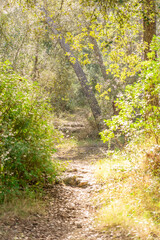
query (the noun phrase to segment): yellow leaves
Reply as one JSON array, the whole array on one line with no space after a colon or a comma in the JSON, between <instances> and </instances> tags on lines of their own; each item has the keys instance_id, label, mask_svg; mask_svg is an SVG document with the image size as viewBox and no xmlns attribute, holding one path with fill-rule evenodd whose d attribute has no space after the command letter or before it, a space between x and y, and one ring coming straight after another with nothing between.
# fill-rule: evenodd
<instances>
[{"instance_id":1,"label":"yellow leaves","mask_svg":"<svg viewBox=\"0 0 160 240\"><path fill-rule=\"evenodd\" d=\"M84 45L80 44L77 40L76 42L75 40L74 45L72 45L72 47L74 50L78 50L80 52L82 50L83 46Z\"/></svg>"},{"instance_id":2,"label":"yellow leaves","mask_svg":"<svg viewBox=\"0 0 160 240\"><path fill-rule=\"evenodd\" d=\"M97 36L95 32L94 31L90 31L89 35L94 38L98 37Z\"/></svg>"},{"instance_id":3,"label":"yellow leaves","mask_svg":"<svg viewBox=\"0 0 160 240\"><path fill-rule=\"evenodd\" d=\"M95 24L92 24L90 27L90 29L94 30L96 28Z\"/></svg>"},{"instance_id":4,"label":"yellow leaves","mask_svg":"<svg viewBox=\"0 0 160 240\"><path fill-rule=\"evenodd\" d=\"M81 19L82 15L83 14L78 14L78 19Z\"/></svg>"},{"instance_id":5,"label":"yellow leaves","mask_svg":"<svg viewBox=\"0 0 160 240\"><path fill-rule=\"evenodd\" d=\"M126 79L127 75L127 68L123 68L123 72L122 70L120 78L122 82L123 81Z\"/></svg>"},{"instance_id":6,"label":"yellow leaves","mask_svg":"<svg viewBox=\"0 0 160 240\"><path fill-rule=\"evenodd\" d=\"M69 98L65 97L64 97L61 98L62 101L67 101L65 102L69 101Z\"/></svg>"},{"instance_id":7,"label":"yellow leaves","mask_svg":"<svg viewBox=\"0 0 160 240\"><path fill-rule=\"evenodd\" d=\"M87 28L85 26L83 29L82 27L82 32L87 32Z\"/></svg>"},{"instance_id":8,"label":"yellow leaves","mask_svg":"<svg viewBox=\"0 0 160 240\"><path fill-rule=\"evenodd\" d=\"M67 56L72 64L75 64L76 62L76 58L71 55L72 54L68 52L64 55Z\"/></svg>"},{"instance_id":9,"label":"yellow leaves","mask_svg":"<svg viewBox=\"0 0 160 240\"><path fill-rule=\"evenodd\" d=\"M88 59L86 59L82 61L81 59L81 64L83 65L90 64L92 62Z\"/></svg>"},{"instance_id":10,"label":"yellow leaves","mask_svg":"<svg viewBox=\"0 0 160 240\"><path fill-rule=\"evenodd\" d=\"M76 61L75 57L71 57L69 58L71 62L71 63L75 64L76 62Z\"/></svg>"},{"instance_id":11,"label":"yellow leaves","mask_svg":"<svg viewBox=\"0 0 160 240\"><path fill-rule=\"evenodd\" d=\"M104 99L109 100L109 98L108 93L111 92L111 88L108 89L104 91L103 91L102 87L103 88L101 84L100 86L99 82L95 87L96 90L100 93L101 93L100 96L102 98L106 98Z\"/></svg>"},{"instance_id":12,"label":"yellow leaves","mask_svg":"<svg viewBox=\"0 0 160 240\"><path fill-rule=\"evenodd\" d=\"M102 99L103 97L107 100L109 100L108 92L106 91L104 91L100 96Z\"/></svg>"},{"instance_id":13,"label":"yellow leaves","mask_svg":"<svg viewBox=\"0 0 160 240\"><path fill-rule=\"evenodd\" d=\"M84 41L85 37L89 34L86 32L82 32L79 34L75 35L75 36L70 33L72 32L67 32L66 37L66 41L69 42L70 46L71 44L72 49L73 49L79 52L82 52L82 48L83 49L85 45Z\"/></svg>"},{"instance_id":14,"label":"yellow leaves","mask_svg":"<svg viewBox=\"0 0 160 240\"><path fill-rule=\"evenodd\" d=\"M91 49L93 49L93 47L94 45L90 43L88 43L88 47Z\"/></svg>"},{"instance_id":15,"label":"yellow leaves","mask_svg":"<svg viewBox=\"0 0 160 240\"><path fill-rule=\"evenodd\" d=\"M72 32L67 32L66 37L68 38L72 38L74 36L70 33Z\"/></svg>"},{"instance_id":16,"label":"yellow leaves","mask_svg":"<svg viewBox=\"0 0 160 240\"><path fill-rule=\"evenodd\" d=\"M128 41L127 37L124 37L123 41L121 41L121 37L117 39L116 40L116 45L114 49L109 53L109 59L111 62L110 66L109 64L109 69L107 69L107 73L111 72L114 76L114 77L118 78L122 81L125 81L127 77L134 76L141 68L141 50L142 49L138 50L139 45L135 47L137 48L135 52L132 51L133 45L135 48L134 42L133 42L129 39Z\"/></svg>"},{"instance_id":17,"label":"yellow leaves","mask_svg":"<svg viewBox=\"0 0 160 240\"><path fill-rule=\"evenodd\" d=\"M52 18L55 16L55 11L52 11L52 14L49 14L49 17Z\"/></svg>"},{"instance_id":18,"label":"yellow leaves","mask_svg":"<svg viewBox=\"0 0 160 240\"><path fill-rule=\"evenodd\" d=\"M115 22L115 16L114 15L110 15L109 18L111 22Z\"/></svg>"},{"instance_id":19,"label":"yellow leaves","mask_svg":"<svg viewBox=\"0 0 160 240\"><path fill-rule=\"evenodd\" d=\"M120 57L118 53L116 52L118 51L111 51L110 55L109 53L110 57L111 61L112 61L116 63L118 63L120 61Z\"/></svg>"},{"instance_id":20,"label":"yellow leaves","mask_svg":"<svg viewBox=\"0 0 160 240\"><path fill-rule=\"evenodd\" d=\"M91 62L88 57L88 54L86 54L82 56L86 58L84 60L80 59L81 64L84 65L92 63Z\"/></svg>"},{"instance_id":21,"label":"yellow leaves","mask_svg":"<svg viewBox=\"0 0 160 240\"><path fill-rule=\"evenodd\" d=\"M102 87L103 86L98 83L95 87L96 90L100 93L102 88Z\"/></svg>"},{"instance_id":22,"label":"yellow leaves","mask_svg":"<svg viewBox=\"0 0 160 240\"><path fill-rule=\"evenodd\" d=\"M111 69L106 69L106 74L107 74L111 73Z\"/></svg>"},{"instance_id":23,"label":"yellow leaves","mask_svg":"<svg viewBox=\"0 0 160 240\"><path fill-rule=\"evenodd\" d=\"M119 77L120 75L120 68L118 64L116 63L112 63L114 64L110 64L109 69L108 68L106 72L111 72L115 77Z\"/></svg>"},{"instance_id":24,"label":"yellow leaves","mask_svg":"<svg viewBox=\"0 0 160 240\"><path fill-rule=\"evenodd\" d=\"M98 32L99 32L104 29L104 26L101 24L99 24L96 29Z\"/></svg>"}]
</instances>

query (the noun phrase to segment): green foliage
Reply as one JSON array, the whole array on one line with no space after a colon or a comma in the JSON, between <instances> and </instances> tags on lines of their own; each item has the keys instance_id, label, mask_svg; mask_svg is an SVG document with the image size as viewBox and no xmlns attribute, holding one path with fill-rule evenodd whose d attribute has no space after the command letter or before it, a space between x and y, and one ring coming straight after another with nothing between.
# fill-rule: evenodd
<instances>
[{"instance_id":1,"label":"green foliage","mask_svg":"<svg viewBox=\"0 0 160 240\"><path fill-rule=\"evenodd\" d=\"M97 204L101 207L97 212L97 222L99 227L103 229L107 229L117 226L122 228L132 235L131 239L139 239L143 240L150 239L154 240L160 238L160 219L159 215L160 209L160 190L159 179L153 171L155 168L155 156L159 157L159 151L153 138L143 138L138 136L138 138L131 141L122 151L109 151L106 159L100 161L97 165L95 174L100 182L104 184L104 188L96 197Z\"/></svg>"},{"instance_id":2,"label":"green foliage","mask_svg":"<svg viewBox=\"0 0 160 240\"><path fill-rule=\"evenodd\" d=\"M1 132L0 141L0 201L3 201L7 193L11 194L17 192L21 189L27 188L30 186L42 186L47 182L52 182L56 175L57 168L56 164L52 161L52 153L55 151L54 144L58 139L58 135L54 129L53 126L49 120L50 119L48 102L48 98L42 93L41 89L30 81L23 78L15 74L9 66L9 63L0 63L0 134Z\"/></svg>"},{"instance_id":3,"label":"green foliage","mask_svg":"<svg viewBox=\"0 0 160 240\"><path fill-rule=\"evenodd\" d=\"M127 141L132 138L142 133L153 135L155 138L158 145L159 140L160 130L160 108L159 104L160 82L160 59L153 60L154 53L150 53L150 60L143 62L142 73L141 71L140 77L138 82L132 85L128 85L125 90L125 93L117 99L116 104L118 111L119 109L119 114L112 117L112 119L106 120L107 129L101 132L101 136L104 142L114 138L118 139L121 136L125 136L125 140Z\"/></svg>"}]
</instances>

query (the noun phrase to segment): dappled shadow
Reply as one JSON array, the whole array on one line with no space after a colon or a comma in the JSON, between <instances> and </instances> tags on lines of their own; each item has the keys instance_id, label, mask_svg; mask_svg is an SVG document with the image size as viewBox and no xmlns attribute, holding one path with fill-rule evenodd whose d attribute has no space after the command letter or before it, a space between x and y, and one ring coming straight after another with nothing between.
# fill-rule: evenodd
<instances>
[{"instance_id":1,"label":"dappled shadow","mask_svg":"<svg viewBox=\"0 0 160 240\"><path fill-rule=\"evenodd\" d=\"M57 159L64 160L88 160L86 161L92 160L92 161L107 157L106 156L107 147L106 145L96 146L89 146L85 145L87 146L80 146L69 149L64 151L63 149L58 149L57 153L56 155Z\"/></svg>"},{"instance_id":2,"label":"dappled shadow","mask_svg":"<svg viewBox=\"0 0 160 240\"><path fill-rule=\"evenodd\" d=\"M24 240L109 240L113 239L126 240L134 239L129 236L128 232L118 227L114 227L107 231L102 231L96 230L94 222L94 216L98 207L93 204L93 196L98 192L102 190L102 185L98 184L94 176L94 172L95 166L92 162L105 157L106 146L96 144L92 145L83 145L69 148L68 150L62 148L58 149L56 158L64 160L73 160L68 162L68 165L58 184L52 185L45 189L46 194L44 200L47 203L45 216L38 213L32 214L28 217L22 219L15 217L5 219L7 220L0 221L0 240L11 240L15 239Z\"/></svg>"}]
</instances>

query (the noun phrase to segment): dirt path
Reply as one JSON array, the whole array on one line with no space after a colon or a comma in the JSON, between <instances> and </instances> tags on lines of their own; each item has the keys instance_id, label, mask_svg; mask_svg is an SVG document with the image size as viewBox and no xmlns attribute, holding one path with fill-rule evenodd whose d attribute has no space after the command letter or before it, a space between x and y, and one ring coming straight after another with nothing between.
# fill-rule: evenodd
<instances>
[{"instance_id":1,"label":"dirt path","mask_svg":"<svg viewBox=\"0 0 160 240\"><path fill-rule=\"evenodd\" d=\"M62 177L63 181L58 184L51 186L51 188L47 190L49 194L49 201L45 215L41 215L37 214L29 216L27 219L11 218L4 221L0 222L0 240L14 240L18 239L25 240L89 240L130 239L121 231L110 231L107 233L95 230L94 225L94 216L96 209L93 204L92 199L93 195L102 187L97 184L93 174L95 161L103 157L104 157L102 146L94 145L88 146L74 147L67 150L59 149L56 157L62 160L71 160L68 165L66 171Z\"/></svg>"}]
</instances>

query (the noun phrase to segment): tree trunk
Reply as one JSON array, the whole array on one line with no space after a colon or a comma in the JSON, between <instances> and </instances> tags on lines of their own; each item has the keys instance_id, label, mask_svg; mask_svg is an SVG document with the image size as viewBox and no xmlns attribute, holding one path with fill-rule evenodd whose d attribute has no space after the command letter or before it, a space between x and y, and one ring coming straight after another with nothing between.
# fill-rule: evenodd
<instances>
[{"instance_id":1,"label":"tree trunk","mask_svg":"<svg viewBox=\"0 0 160 240\"><path fill-rule=\"evenodd\" d=\"M59 43L61 47L64 51L75 72L79 80L84 93L87 99L92 112L96 122L98 129L100 128L100 122L101 110L98 103L96 99L93 91L82 68L79 62L75 56L74 55L68 43L66 43L65 39L57 29L57 28L53 20L48 15L47 11L43 8L41 9L45 14L45 18L47 23L50 27L52 31L54 34L59 36L58 39Z\"/></svg>"},{"instance_id":2,"label":"tree trunk","mask_svg":"<svg viewBox=\"0 0 160 240\"><path fill-rule=\"evenodd\" d=\"M144 44L148 44L147 45L144 51L144 60L148 60L148 53L151 51L150 46L154 35L156 35L156 11L155 0L143 0L143 40ZM159 97L157 93L157 95L153 95L153 91L155 87L154 82L152 83L151 81L149 89L146 92L146 99L149 105L154 106L159 106ZM149 113L146 113L146 118L148 117ZM155 59L156 57L156 51L155 53Z\"/></svg>"},{"instance_id":3,"label":"tree trunk","mask_svg":"<svg viewBox=\"0 0 160 240\"><path fill-rule=\"evenodd\" d=\"M148 60L148 56L147 55L150 51L150 45L154 35L156 35L156 13L155 0L143 0L143 42L147 45L144 51L144 60Z\"/></svg>"},{"instance_id":4,"label":"tree trunk","mask_svg":"<svg viewBox=\"0 0 160 240\"><path fill-rule=\"evenodd\" d=\"M95 38L91 36L90 35L90 28L88 28L89 39L92 44L93 44L93 48L95 55L95 56L100 67L104 82L105 83L107 84L107 87L111 84L109 79L108 78L106 71L106 66L104 64L103 58L101 53L97 42ZM116 109L115 103L114 100L111 102L113 111L113 115L117 115L118 113Z\"/></svg>"},{"instance_id":5,"label":"tree trunk","mask_svg":"<svg viewBox=\"0 0 160 240\"><path fill-rule=\"evenodd\" d=\"M106 83L107 81L107 79L106 68L104 64L102 56L97 42L96 39L89 35L89 39L90 41L93 45L94 52L97 60L99 64L103 78Z\"/></svg>"}]
</instances>

